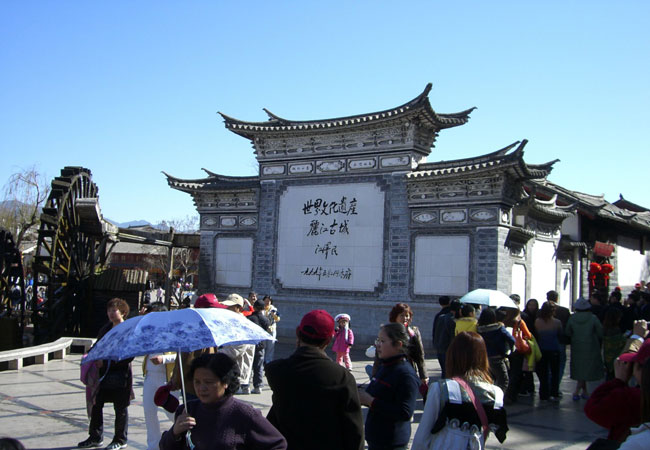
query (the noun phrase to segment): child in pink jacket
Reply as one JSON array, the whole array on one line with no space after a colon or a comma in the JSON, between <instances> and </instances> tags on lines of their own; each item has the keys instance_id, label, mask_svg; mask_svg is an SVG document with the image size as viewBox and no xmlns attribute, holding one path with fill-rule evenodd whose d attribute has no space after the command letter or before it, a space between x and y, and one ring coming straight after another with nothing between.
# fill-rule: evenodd
<instances>
[{"instance_id":1,"label":"child in pink jacket","mask_svg":"<svg viewBox=\"0 0 650 450\"><path fill-rule=\"evenodd\" d=\"M335 322L338 322L338 327L335 333L334 341L332 349L336 354L336 362L351 371L352 366L349 354L350 348L354 342L354 336L352 330L349 328L350 318L349 314L338 314L335 318Z\"/></svg>"}]
</instances>

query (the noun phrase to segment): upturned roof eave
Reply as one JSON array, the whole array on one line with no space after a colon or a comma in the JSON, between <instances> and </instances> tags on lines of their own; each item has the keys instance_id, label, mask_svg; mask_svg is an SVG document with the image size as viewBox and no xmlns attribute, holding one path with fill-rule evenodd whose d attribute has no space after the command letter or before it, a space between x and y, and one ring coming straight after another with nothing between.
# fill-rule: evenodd
<instances>
[{"instance_id":1,"label":"upturned roof eave","mask_svg":"<svg viewBox=\"0 0 650 450\"><path fill-rule=\"evenodd\" d=\"M647 208L632 202L624 198L622 194L619 194L619 200L611 203L620 208L625 209L630 211L639 212L649 212L650 210Z\"/></svg>"},{"instance_id":2,"label":"upturned roof eave","mask_svg":"<svg viewBox=\"0 0 650 450\"><path fill-rule=\"evenodd\" d=\"M259 177L255 176L238 177L232 176L226 176L212 173L204 169L209 175L208 177L199 179L182 179L174 177L164 172L162 172L167 178L168 184L171 188L190 193L201 190L212 189L238 189L255 188L259 186Z\"/></svg>"},{"instance_id":3,"label":"upturned roof eave","mask_svg":"<svg viewBox=\"0 0 650 450\"><path fill-rule=\"evenodd\" d=\"M400 106L376 112L329 119L302 121L296 121L283 118L264 109L269 116L269 120L264 122L252 122L240 120L219 112L224 120L227 129L246 138L253 139L260 134L295 133L311 133L339 129L343 127L350 128L363 127L374 124L407 119L413 116L420 116L428 122L432 128L437 130L449 128L465 124L469 119L469 114L476 108L471 108L457 113L445 114L436 113L431 106L428 97L431 87L429 82L423 92L415 98Z\"/></svg>"},{"instance_id":4,"label":"upturned roof eave","mask_svg":"<svg viewBox=\"0 0 650 450\"><path fill-rule=\"evenodd\" d=\"M534 200L529 203L530 208L529 212L533 213L535 215L554 219L558 219L563 220L576 214L577 208L575 205L566 208L560 207L556 205L548 206L541 204L537 201Z\"/></svg>"},{"instance_id":5,"label":"upturned roof eave","mask_svg":"<svg viewBox=\"0 0 650 450\"><path fill-rule=\"evenodd\" d=\"M499 150L476 157L422 164L414 171L408 174L406 178L424 178L436 176L451 176L459 174L474 173L493 170L511 170L516 174L516 178L524 180L531 179L539 179L547 177L551 170L553 165L557 160L539 165L527 165L523 159L524 149L528 141L524 139L513 143Z\"/></svg>"},{"instance_id":6,"label":"upturned roof eave","mask_svg":"<svg viewBox=\"0 0 650 450\"><path fill-rule=\"evenodd\" d=\"M592 219L598 218L620 224L624 224L640 230L646 233L650 232L650 213L637 213L618 207L612 203L606 201L602 195L598 196L570 190L546 180L533 180L534 184L539 187L562 195L567 203L576 203L577 212Z\"/></svg>"}]
</instances>

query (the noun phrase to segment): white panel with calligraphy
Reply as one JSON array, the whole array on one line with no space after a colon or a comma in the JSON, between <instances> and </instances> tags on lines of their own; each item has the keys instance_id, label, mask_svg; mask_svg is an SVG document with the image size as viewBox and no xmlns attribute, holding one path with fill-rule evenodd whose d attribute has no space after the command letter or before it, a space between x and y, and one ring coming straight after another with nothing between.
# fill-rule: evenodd
<instances>
[{"instance_id":1,"label":"white panel with calligraphy","mask_svg":"<svg viewBox=\"0 0 650 450\"><path fill-rule=\"evenodd\" d=\"M292 288L361 291L373 291L382 280L383 254L384 192L374 183L299 186L290 187L281 195L279 212L277 277L284 287Z\"/></svg>"}]
</instances>

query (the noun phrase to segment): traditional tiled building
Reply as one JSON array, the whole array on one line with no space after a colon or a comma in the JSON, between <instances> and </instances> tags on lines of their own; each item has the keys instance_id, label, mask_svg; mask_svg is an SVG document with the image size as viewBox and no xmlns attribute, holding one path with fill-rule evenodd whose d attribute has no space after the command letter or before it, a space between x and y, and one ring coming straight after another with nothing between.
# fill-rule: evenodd
<instances>
[{"instance_id":1,"label":"traditional tiled building","mask_svg":"<svg viewBox=\"0 0 650 450\"><path fill-rule=\"evenodd\" d=\"M362 338L371 339L395 302L410 302L426 339L430 334L431 321L440 295L458 296L479 287L520 294L522 298L541 297L550 289L559 290L562 303L567 306L590 289L589 264L596 259L602 263L611 245L610 263L625 267L625 275L617 268L609 276L610 283L624 284L648 274L647 238L650 233L650 212L625 210L596 197L567 190L546 180L556 161L535 165L524 162L525 140L486 155L453 161L426 163L439 131L467 123L472 109L452 114L435 113L429 102L430 84L418 97L398 107L375 113L327 120L297 121L283 119L271 113L267 122L246 122L223 115L226 128L250 140L259 163L259 176L233 177L208 172L205 178L186 180L167 175L170 187L191 194L201 218L200 291L223 295L233 291L272 294L284 316L284 335L291 335L301 314L316 307L352 314L354 331Z\"/></svg>"}]
</instances>

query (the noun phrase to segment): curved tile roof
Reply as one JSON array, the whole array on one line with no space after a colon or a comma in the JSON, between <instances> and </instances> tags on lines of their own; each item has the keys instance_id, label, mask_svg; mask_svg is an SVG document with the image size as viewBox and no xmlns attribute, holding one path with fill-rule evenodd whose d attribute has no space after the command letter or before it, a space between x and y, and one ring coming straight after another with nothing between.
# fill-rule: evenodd
<instances>
[{"instance_id":1,"label":"curved tile roof","mask_svg":"<svg viewBox=\"0 0 650 450\"><path fill-rule=\"evenodd\" d=\"M525 198L524 202L529 208L528 213L535 216L563 220L574 215L577 209L577 202L570 205L562 206L558 205L557 202L558 195L556 194L552 196L550 200L541 200L533 195L526 194L524 191Z\"/></svg>"},{"instance_id":2,"label":"curved tile roof","mask_svg":"<svg viewBox=\"0 0 650 450\"><path fill-rule=\"evenodd\" d=\"M163 171L161 172L167 177L168 185L172 188L186 192L193 192L199 190L213 188L251 188L259 186L259 176L243 176L241 177L220 175L209 171L205 169L201 169L208 173L208 177L197 179L181 179L172 176Z\"/></svg>"},{"instance_id":3,"label":"curved tile roof","mask_svg":"<svg viewBox=\"0 0 650 450\"><path fill-rule=\"evenodd\" d=\"M517 141L497 151L476 157L430 163L421 164L418 169L408 174L407 178L423 178L437 176L460 174L492 169L503 166L513 167L521 178L526 179L546 178L552 169L553 164L559 161L558 159L543 164L533 165L526 164L523 159L524 148L528 141L525 139L522 141Z\"/></svg>"},{"instance_id":4,"label":"curved tile roof","mask_svg":"<svg viewBox=\"0 0 650 450\"><path fill-rule=\"evenodd\" d=\"M612 203L621 208L636 212L645 212L650 211L650 209L647 208L634 203L624 198L622 194L619 194L619 200Z\"/></svg>"},{"instance_id":5,"label":"curved tile roof","mask_svg":"<svg viewBox=\"0 0 650 450\"><path fill-rule=\"evenodd\" d=\"M432 108L427 97L433 86L429 83L421 94L401 106L377 112L331 119L300 121L285 119L272 113L265 108L264 109L270 119L265 122L252 122L236 119L220 112L228 129L242 136L252 139L257 135L270 133L287 132L307 132L364 126L368 124L389 121L412 116L418 116L436 130L453 127L465 124L469 119L469 115L475 107L457 113L445 114L436 113Z\"/></svg>"},{"instance_id":6,"label":"curved tile roof","mask_svg":"<svg viewBox=\"0 0 650 450\"><path fill-rule=\"evenodd\" d=\"M647 232L650 228L650 211L641 212L633 211L617 206L605 200L603 195L594 195L570 190L546 180L534 180L535 185L543 187L560 194L567 200L571 202L575 202L579 211L597 217L642 228Z\"/></svg>"}]
</instances>

